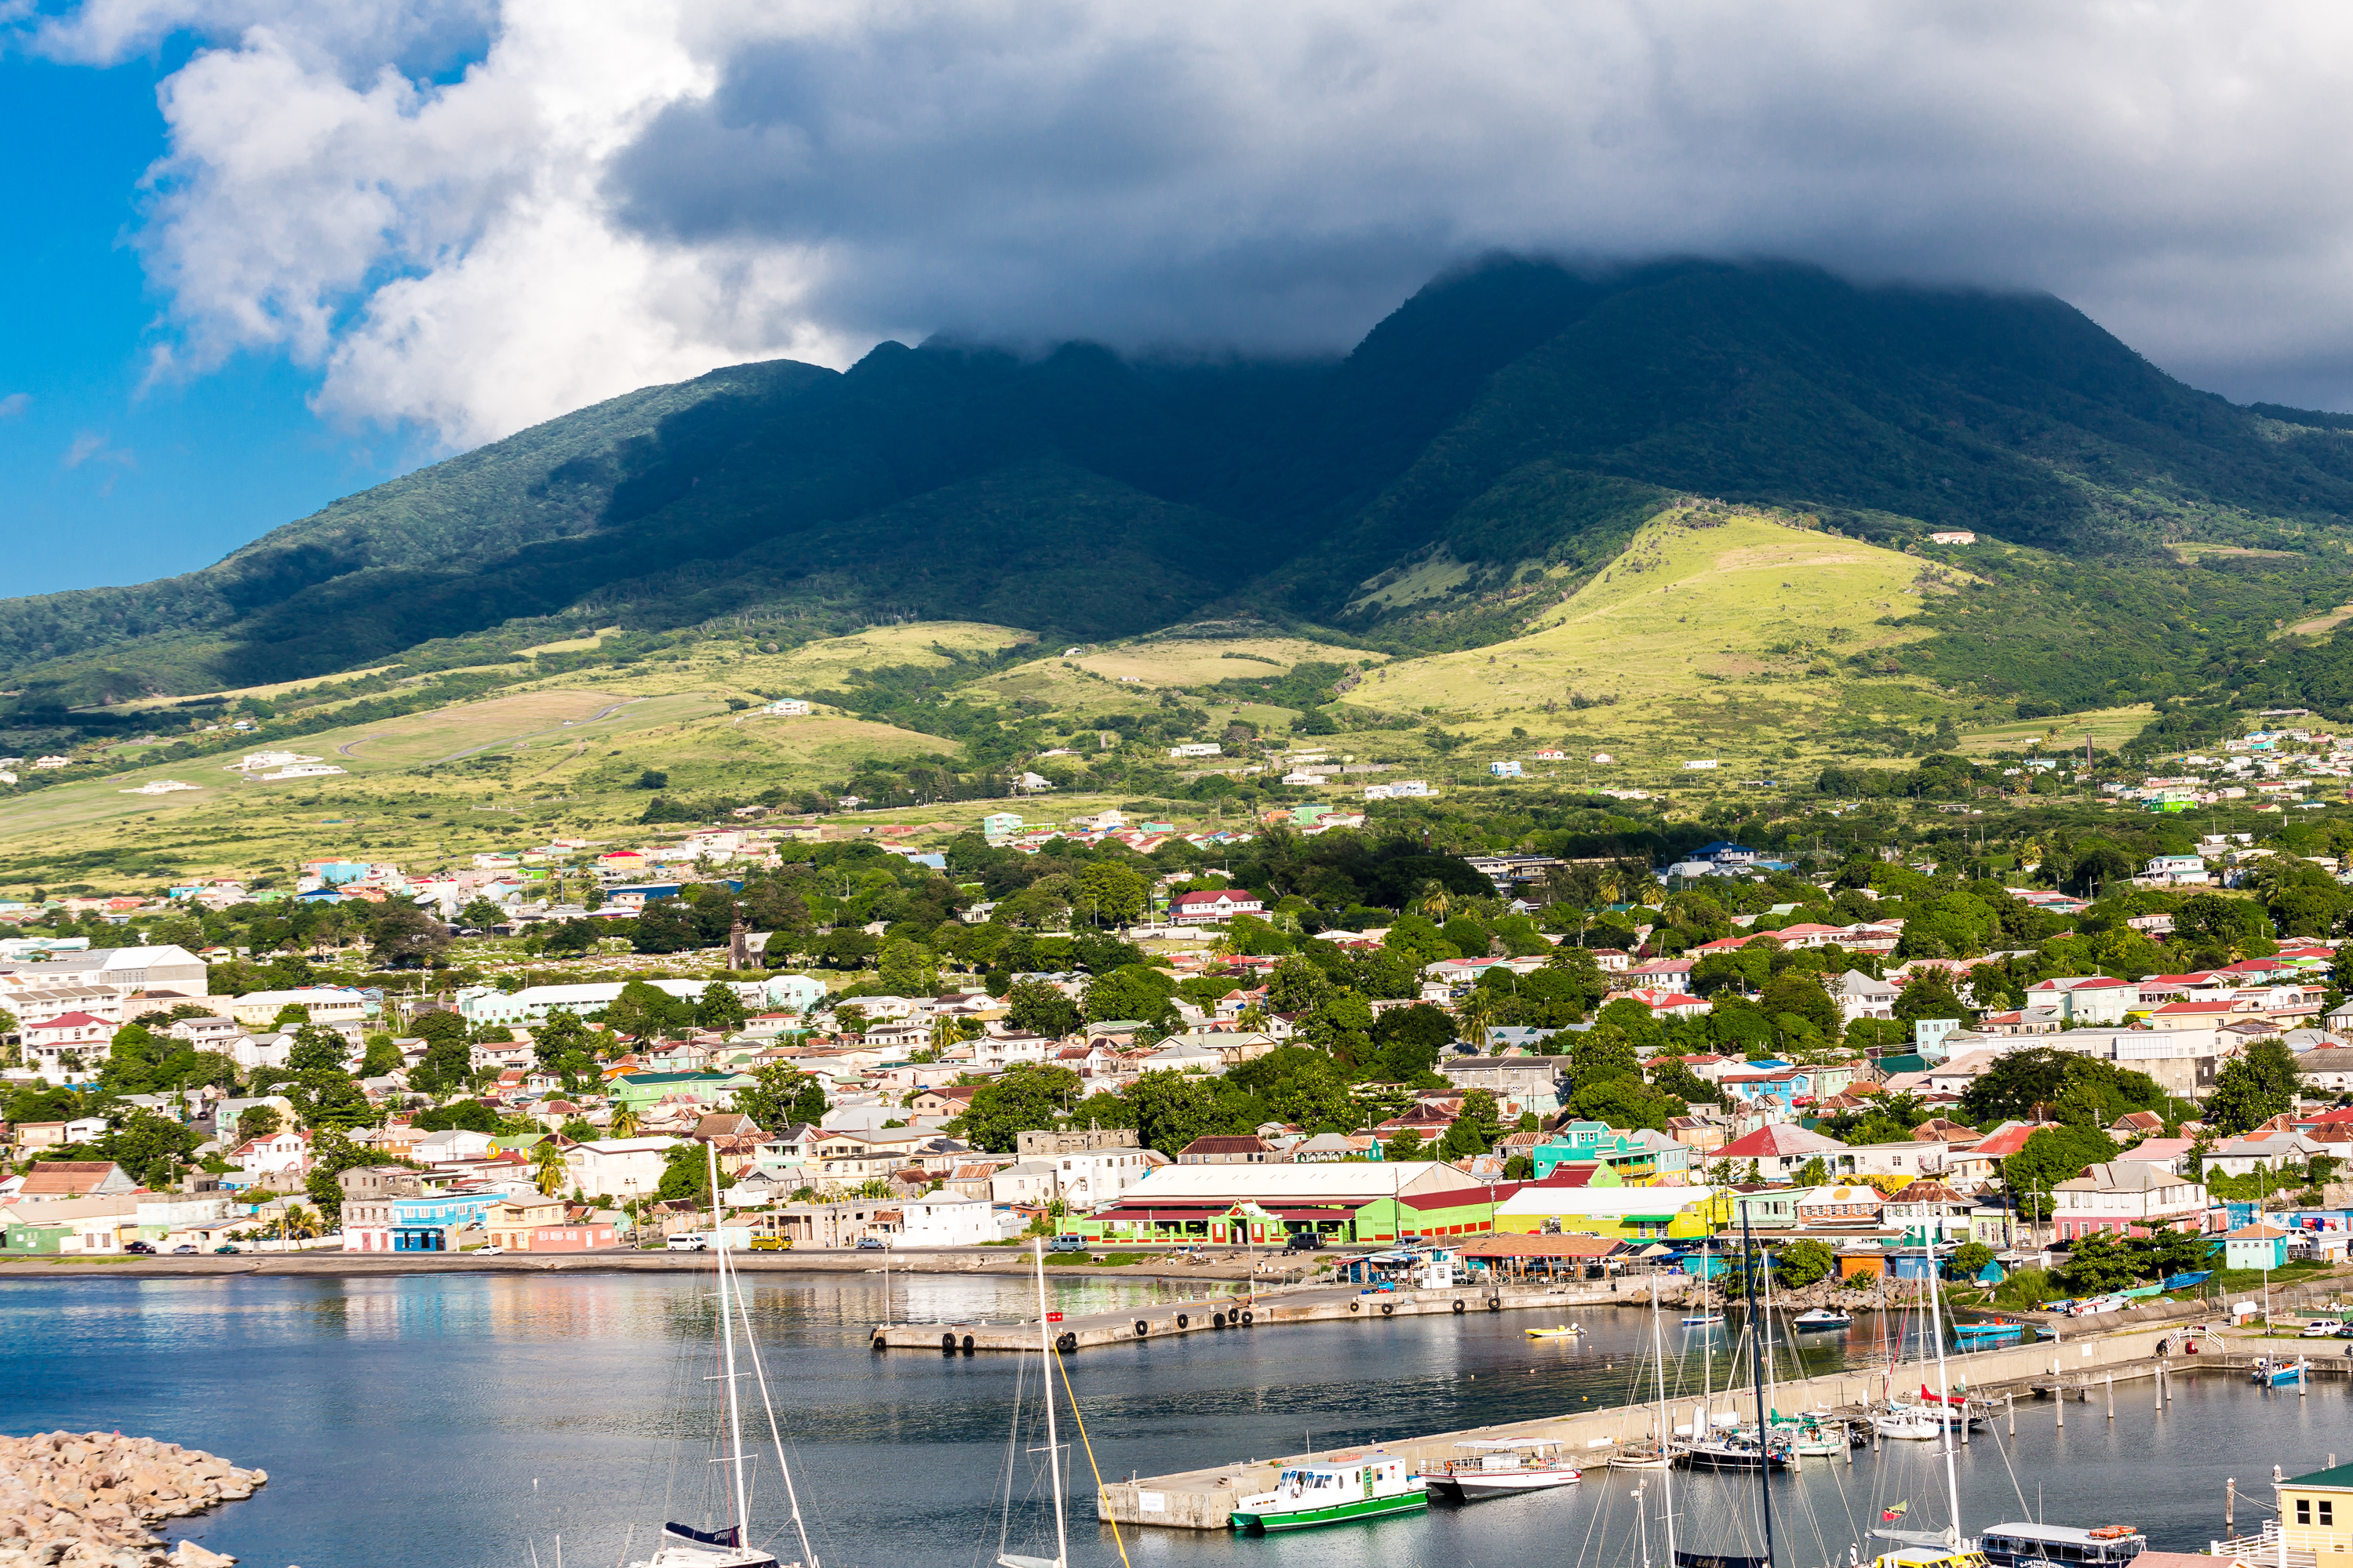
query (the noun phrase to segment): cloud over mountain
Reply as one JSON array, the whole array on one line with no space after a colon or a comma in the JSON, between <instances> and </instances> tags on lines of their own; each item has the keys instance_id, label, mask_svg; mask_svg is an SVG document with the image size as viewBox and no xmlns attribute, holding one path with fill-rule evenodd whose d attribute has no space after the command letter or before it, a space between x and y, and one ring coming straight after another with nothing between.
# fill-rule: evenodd
<instances>
[{"instance_id":1,"label":"cloud over mountain","mask_svg":"<svg viewBox=\"0 0 2353 1568\"><path fill-rule=\"evenodd\" d=\"M2056 291L2178 374L2233 395L2346 406L2353 400L2353 298L2341 285L2352 237L2339 75L2353 18L2327 6L1742 4L1370 3L1082 5L1066 0L826 0L583 6L543 0L383 0L326 8L264 0L97 0L56 16L16 16L17 46L100 64L194 33L203 46L164 85L172 150L152 173L139 245L170 310L156 349L158 374L197 373L238 351L281 352L319 369L321 410L346 419L411 422L465 446L626 388L778 353L842 364L881 336L934 332L1306 353L1339 349L1437 266L1498 247L1608 259L1672 253L1800 257L1853 274Z\"/></svg>"}]
</instances>

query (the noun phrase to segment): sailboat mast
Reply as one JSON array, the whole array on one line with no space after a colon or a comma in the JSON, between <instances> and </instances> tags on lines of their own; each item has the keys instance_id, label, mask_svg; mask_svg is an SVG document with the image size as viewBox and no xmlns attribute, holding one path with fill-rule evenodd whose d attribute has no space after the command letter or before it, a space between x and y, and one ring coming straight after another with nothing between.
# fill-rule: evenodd
<instances>
[{"instance_id":1,"label":"sailboat mast","mask_svg":"<svg viewBox=\"0 0 2353 1568\"><path fill-rule=\"evenodd\" d=\"M1774 1553L1769 1459L1769 1422L1767 1412L1761 1352L1762 1340L1757 1337L1752 1237L1747 1208L1742 1205L1744 1268L1749 1299L1748 1328L1752 1338L1752 1378L1758 1420L1760 1502L1766 1565L1771 1568Z\"/></svg>"},{"instance_id":2,"label":"sailboat mast","mask_svg":"<svg viewBox=\"0 0 2353 1568\"><path fill-rule=\"evenodd\" d=\"M1941 1326L1939 1293L1932 1231L1924 1231L1923 1247L1927 1268L1926 1282L1931 1310L1931 1331L1936 1344L1939 1403L1939 1419L1944 1439L1944 1457L1948 1493L1949 1522L1954 1548L1959 1549L1963 1539L1956 1465L1952 1405L1947 1377L1946 1352ZM1959 1416L1964 1422L1968 1418L1965 1408Z\"/></svg>"},{"instance_id":3,"label":"sailboat mast","mask_svg":"<svg viewBox=\"0 0 2353 1568\"><path fill-rule=\"evenodd\" d=\"M1651 1330L1658 1409L1658 1448L1662 1463L1662 1514L1665 1531L1667 1568L1679 1568L1674 1543L1674 1515L1672 1486L1672 1457L1671 1452L1672 1426L1663 1378L1663 1354L1660 1319L1659 1281L1655 1266L1651 1277Z\"/></svg>"},{"instance_id":4,"label":"sailboat mast","mask_svg":"<svg viewBox=\"0 0 2353 1568\"><path fill-rule=\"evenodd\" d=\"M1044 1386L1050 1471L1057 1536L1056 1568L1066 1568L1068 1557L1064 1489L1060 1467L1055 1410L1052 1352L1043 1260L1043 1236L1035 1238L1035 1256L1042 1371L1045 1375Z\"/></svg>"},{"instance_id":5,"label":"sailboat mast","mask_svg":"<svg viewBox=\"0 0 2353 1568\"><path fill-rule=\"evenodd\" d=\"M723 1376L725 1388L730 1439L727 1461L736 1528L735 1545L741 1548L748 1540L748 1501L742 1471L743 1457L738 1389L736 1384L735 1350L725 1229L720 1206L715 1142L706 1144L710 1187L712 1199L713 1225L720 1300L720 1334L723 1353Z\"/></svg>"}]
</instances>

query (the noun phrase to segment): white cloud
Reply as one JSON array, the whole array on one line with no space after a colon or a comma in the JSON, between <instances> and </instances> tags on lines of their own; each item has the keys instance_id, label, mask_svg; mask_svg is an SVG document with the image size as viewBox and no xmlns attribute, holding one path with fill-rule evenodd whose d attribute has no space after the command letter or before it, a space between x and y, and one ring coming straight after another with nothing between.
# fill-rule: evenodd
<instances>
[{"instance_id":1,"label":"white cloud","mask_svg":"<svg viewBox=\"0 0 2353 1568\"><path fill-rule=\"evenodd\" d=\"M648 0L629 6L401 0L315 7L280 0L94 0L58 19L19 21L19 40L58 58L104 62L192 30L206 44L164 87L172 153L155 170L142 247L172 306L158 372L196 374L237 351L283 352L320 370L319 407L341 418L415 423L463 446L636 385L779 353L841 363L878 337L931 331L1304 348L1340 347L1446 261L1497 246L1615 258L1672 252L1795 255L1860 274L2051 289L2172 370L2234 395L2353 404L2353 221L2341 202L2353 152L2337 129L2353 13L2315 4L1926 4L1348 0L1086 4L1065 0Z\"/></svg>"},{"instance_id":2,"label":"white cloud","mask_svg":"<svg viewBox=\"0 0 2353 1568\"><path fill-rule=\"evenodd\" d=\"M122 468L132 467L134 463L133 454L128 449L108 447L108 436L99 432L84 431L77 434L60 458L60 465L69 469L78 468L93 462Z\"/></svg>"},{"instance_id":3,"label":"white cloud","mask_svg":"<svg viewBox=\"0 0 2353 1568\"><path fill-rule=\"evenodd\" d=\"M31 395L22 392L15 392L0 397L0 418L8 418L21 416L30 406L33 400Z\"/></svg>"}]
</instances>

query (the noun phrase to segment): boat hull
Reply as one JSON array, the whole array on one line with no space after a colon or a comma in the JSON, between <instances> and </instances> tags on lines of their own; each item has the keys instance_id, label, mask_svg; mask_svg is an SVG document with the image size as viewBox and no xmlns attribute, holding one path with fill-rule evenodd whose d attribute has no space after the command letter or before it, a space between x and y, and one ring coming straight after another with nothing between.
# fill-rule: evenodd
<instances>
[{"instance_id":1,"label":"boat hull","mask_svg":"<svg viewBox=\"0 0 2353 1568\"><path fill-rule=\"evenodd\" d=\"M1230 1523L1235 1531L1270 1533L1357 1521L1426 1510L1428 1499L1424 1491L1417 1490L1391 1496L1362 1499L1320 1508L1282 1510L1233 1511Z\"/></svg>"},{"instance_id":2,"label":"boat hull","mask_svg":"<svg viewBox=\"0 0 2353 1568\"><path fill-rule=\"evenodd\" d=\"M1430 1495L1451 1502L1462 1503L1503 1497L1522 1496L1577 1483L1581 1473L1572 1468L1551 1470L1475 1472L1424 1476L1425 1484Z\"/></svg>"}]
</instances>

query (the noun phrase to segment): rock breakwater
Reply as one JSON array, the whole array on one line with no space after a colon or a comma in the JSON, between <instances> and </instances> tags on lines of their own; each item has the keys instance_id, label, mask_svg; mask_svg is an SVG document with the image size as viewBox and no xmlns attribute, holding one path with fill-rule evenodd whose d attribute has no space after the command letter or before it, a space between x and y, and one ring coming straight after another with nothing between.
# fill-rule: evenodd
<instances>
[{"instance_id":1,"label":"rock breakwater","mask_svg":"<svg viewBox=\"0 0 2353 1568\"><path fill-rule=\"evenodd\" d=\"M169 1552L151 1525L248 1497L269 1479L261 1469L242 1469L216 1456L151 1438L63 1431L0 1439L0 1568L219 1568L236 1561L184 1541Z\"/></svg>"}]
</instances>

